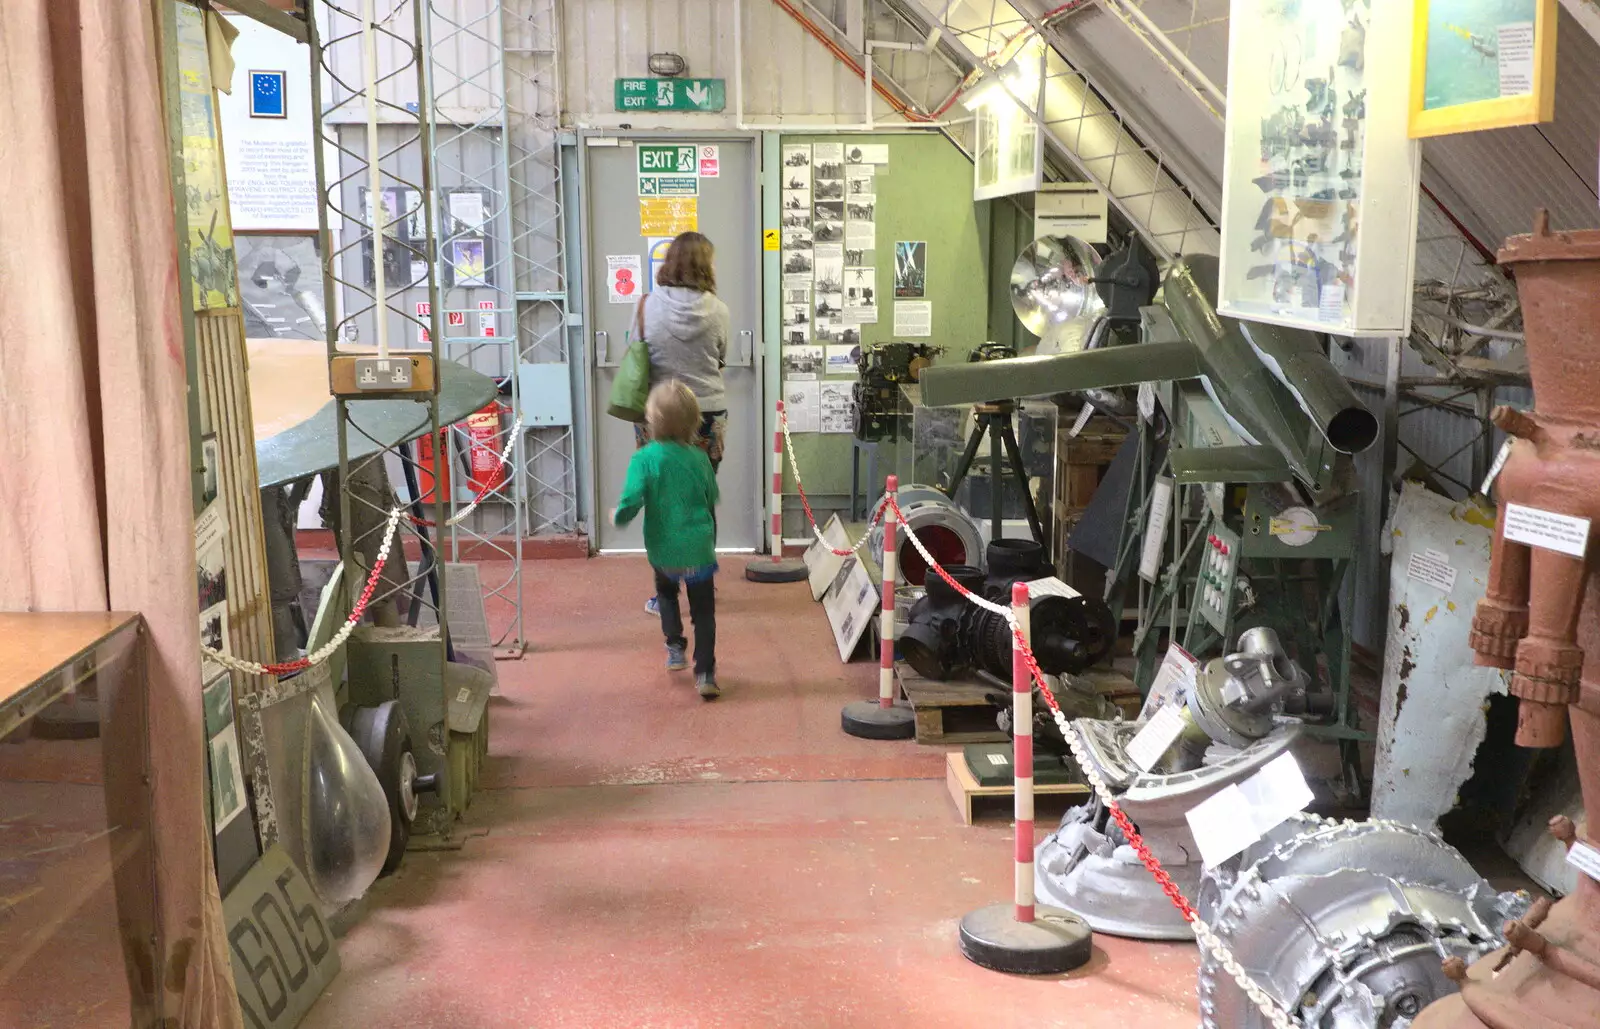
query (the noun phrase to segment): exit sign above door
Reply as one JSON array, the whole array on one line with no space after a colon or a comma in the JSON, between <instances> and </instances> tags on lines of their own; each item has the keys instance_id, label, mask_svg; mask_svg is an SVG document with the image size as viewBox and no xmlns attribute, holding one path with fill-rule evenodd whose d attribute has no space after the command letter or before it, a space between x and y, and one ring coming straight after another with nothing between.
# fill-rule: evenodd
<instances>
[{"instance_id":1,"label":"exit sign above door","mask_svg":"<svg viewBox=\"0 0 1600 1029\"><path fill-rule=\"evenodd\" d=\"M617 111L721 112L725 107L725 79L711 79L619 78L615 80L615 106Z\"/></svg>"}]
</instances>

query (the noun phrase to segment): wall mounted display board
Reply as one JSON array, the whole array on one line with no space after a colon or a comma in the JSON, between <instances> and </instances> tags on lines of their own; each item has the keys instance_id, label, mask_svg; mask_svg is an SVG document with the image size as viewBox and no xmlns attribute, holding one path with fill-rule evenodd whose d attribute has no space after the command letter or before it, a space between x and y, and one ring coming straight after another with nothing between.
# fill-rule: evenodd
<instances>
[{"instance_id":1,"label":"wall mounted display board","mask_svg":"<svg viewBox=\"0 0 1600 1029\"><path fill-rule=\"evenodd\" d=\"M176 13L179 91L180 95L184 199L188 236L184 244L189 253L195 311L236 306L238 300L236 261L219 138L204 17L199 9L179 2L173 7Z\"/></svg>"},{"instance_id":2,"label":"wall mounted display board","mask_svg":"<svg viewBox=\"0 0 1600 1029\"><path fill-rule=\"evenodd\" d=\"M974 201L1037 191L1042 182L1042 144L1037 123L999 82L982 90L969 105L976 118L976 157L974 163ZM1018 91L1018 97L1029 100L1029 94Z\"/></svg>"},{"instance_id":3,"label":"wall mounted display board","mask_svg":"<svg viewBox=\"0 0 1600 1029\"><path fill-rule=\"evenodd\" d=\"M1227 316L1343 335L1402 335L1409 332L1420 177L1420 148L1407 132L1412 21L1408 4L1286 4L1271 0L1235 0L1232 5L1218 310Z\"/></svg>"},{"instance_id":4,"label":"wall mounted display board","mask_svg":"<svg viewBox=\"0 0 1600 1029\"><path fill-rule=\"evenodd\" d=\"M1421 137L1537 123L1554 118L1557 0L1415 0L1411 76L1410 135Z\"/></svg>"},{"instance_id":5,"label":"wall mounted display board","mask_svg":"<svg viewBox=\"0 0 1600 1029\"><path fill-rule=\"evenodd\" d=\"M223 126L230 209L234 231L318 231L318 218L310 88L310 64L305 46L282 33L244 16L228 17L240 34L231 48L236 64L233 93L216 95Z\"/></svg>"}]
</instances>

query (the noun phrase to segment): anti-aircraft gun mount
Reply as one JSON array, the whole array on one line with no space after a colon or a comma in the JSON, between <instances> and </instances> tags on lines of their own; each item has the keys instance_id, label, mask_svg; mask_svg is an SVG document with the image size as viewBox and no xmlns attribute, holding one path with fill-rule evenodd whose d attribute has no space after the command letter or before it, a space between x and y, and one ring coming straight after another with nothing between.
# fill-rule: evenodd
<instances>
[{"instance_id":1,"label":"anti-aircraft gun mount","mask_svg":"<svg viewBox=\"0 0 1600 1029\"><path fill-rule=\"evenodd\" d=\"M1194 254L1173 261L1161 281L1161 297L1138 306L1137 336L1125 313L1139 276L1129 275L1117 303L1123 318L1104 334L1105 343L1071 352L929 368L921 378L922 397L930 406L972 402L995 396L1042 396L1143 386L1144 413L1107 476L1129 483L1123 492L1101 488L1067 545L1109 567L1105 597L1120 623L1125 613L1135 617L1136 683L1148 692L1167 645L1175 643L1200 659L1220 653L1226 641L1253 627L1271 627L1329 704L1307 713L1307 733L1340 742L1346 793L1361 794L1356 745L1362 738L1349 699L1349 641L1340 600L1355 553L1357 515L1352 458L1376 442L1378 424L1326 357L1322 338L1309 332L1238 321L1216 313L1217 261Z\"/></svg>"}]
</instances>

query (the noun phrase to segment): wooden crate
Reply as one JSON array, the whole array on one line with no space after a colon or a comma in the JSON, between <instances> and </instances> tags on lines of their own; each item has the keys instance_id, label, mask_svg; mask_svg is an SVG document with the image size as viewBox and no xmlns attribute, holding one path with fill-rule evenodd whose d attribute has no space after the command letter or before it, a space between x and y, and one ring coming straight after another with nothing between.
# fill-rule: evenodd
<instances>
[{"instance_id":1,"label":"wooden crate","mask_svg":"<svg viewBox=\"0 0 1600 1029\"><path fill-rule=\"evenodd\" d=\"M1002 742L1009 738L996 724L994 710L986 698L989 692L1007 692L1005 688L969 676L943 682L924 678L904 662L896 662L895 671L900 690L914 710L917 742L930 745Z\"/></svg>"},{"instance_id":2,"label":"wooden crate","mask_svg":"<svg viewBox=\"0 0 1600 1029\"><path fill-rule=\"evenodd\" d=\"M1070 582L1066 562L1069 555L1066 542L1087 507L1126 436L1126 432L1110 419L1102 416L1093 416L1076 436L1069 435L1076 413L1062 410L1056 442L1056 470L1052 509L1054 534L1051 553L1055 555L1058 574Z\"/></svg>"},{"instance_id":3,"label":"wooden crate","mask_svg":"<svg viewBox=\"0 0 1600 1029\"><path fill-rule=\"evenodd\" d=\"M1092 682L1098 692L1112 701L1128 720L1136 719L1143 703L1143 698L1132 678L1117 670L1096 668L1082 674L1078 677Z\"/></svg>"},{"instance_id":4,"label":"wooden crate","mask_svg":"<svg viewBox=\"0 0 1600 1029\"><path fill-rule=\"evenodd\" d=\"M980 786L967 766L965 756L961 751L955 751L947 754L947 787L964 825L973 825L973 809L975 801L983 798L1010 797L1015 794L1011 785L989 786ZM1035 797L1062 796L1069 797L1087 795L1091 788L1078 782L1034 786Z\"/></svg>"}]
</instances>

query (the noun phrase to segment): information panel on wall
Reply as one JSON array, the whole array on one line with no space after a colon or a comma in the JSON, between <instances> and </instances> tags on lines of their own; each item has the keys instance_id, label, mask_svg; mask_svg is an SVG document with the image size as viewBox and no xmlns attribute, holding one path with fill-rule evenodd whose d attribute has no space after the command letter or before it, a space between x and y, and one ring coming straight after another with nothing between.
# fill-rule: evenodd
<instances>
[{"instance_id":1,"label":"information panel on wall","mask_svg":"<svg viewBox=\"0 0 1600 1029\"><path fill-rule=\"evenodd\" d=\"M233 227L239 231L317 231L318 225L309 50L285 35L244 17L230 19L240 32L231 49L236 63L231 94L218 92Z\"/></svg>"},{"instance_id":2,"label":"information panel on wall","mask_svg":"<svg viewBox=\"0 0 1600 1029\"><path fill-rule=\"evenodd\" d=\"M1419 148L1407 133L1412 22L1409 5L1280 4L1270 0L1235 0L1232 6L1218 311L1233 317L1343 335L1402 335L1409 332L1419 189Z\"/></svg>"}]
</instances>

